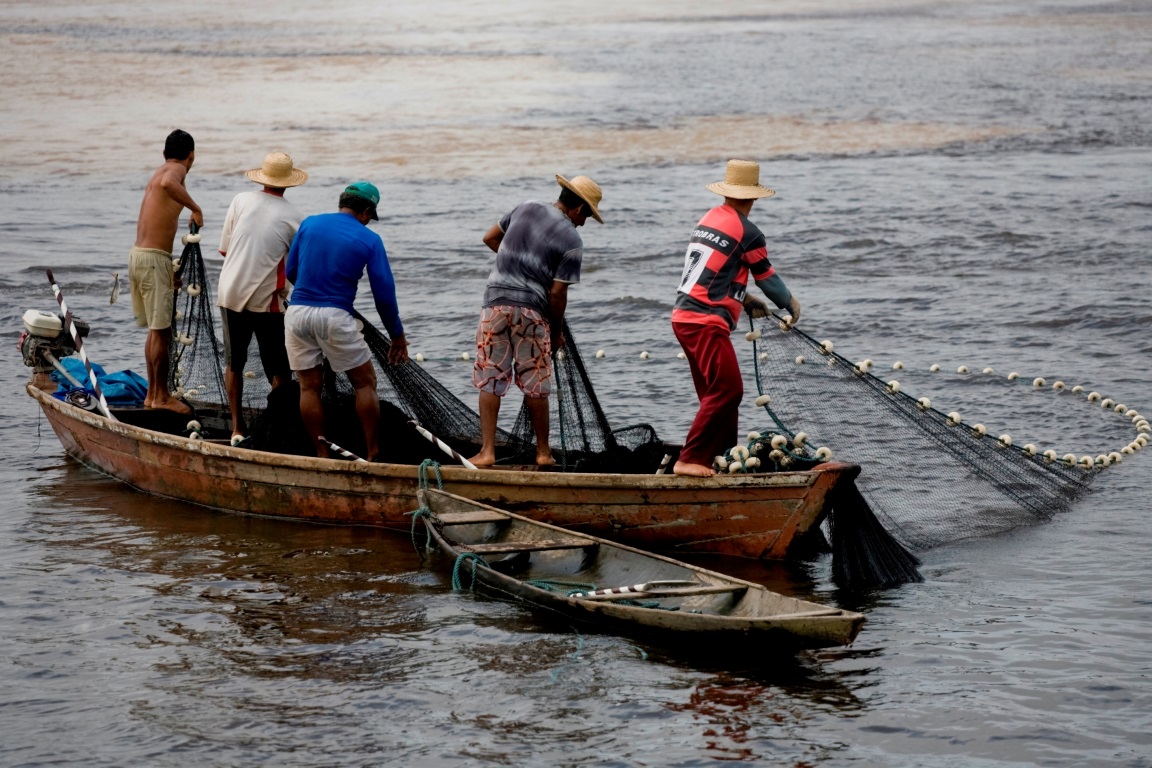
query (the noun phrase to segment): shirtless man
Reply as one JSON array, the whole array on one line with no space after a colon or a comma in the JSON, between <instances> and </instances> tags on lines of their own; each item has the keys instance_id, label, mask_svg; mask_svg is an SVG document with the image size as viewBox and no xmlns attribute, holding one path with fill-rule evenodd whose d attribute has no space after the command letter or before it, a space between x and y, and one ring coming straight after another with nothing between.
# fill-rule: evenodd
<instances>
[{"instance_id":1,"label":"shirtless man","mask_svg":"<svg viewBox=\"0 0 1152 768\"><path fill-rule=\"evenodd\" d=\"M194 140L187 132L177 129L167 136L164 151L165 163L156 170L146 187L139 214L136 242L129 255L129 279L134 315L138 325L149 329L145 347L148 387L144 407L161 408L190 414L190 407L172 396L168 387L169 352L176 285L172 261L172 248L182 210L187 207L191 212L190 222L203 227L202 211L185 188L185 178L195 159Z\"/></svg>"}]
</instances>

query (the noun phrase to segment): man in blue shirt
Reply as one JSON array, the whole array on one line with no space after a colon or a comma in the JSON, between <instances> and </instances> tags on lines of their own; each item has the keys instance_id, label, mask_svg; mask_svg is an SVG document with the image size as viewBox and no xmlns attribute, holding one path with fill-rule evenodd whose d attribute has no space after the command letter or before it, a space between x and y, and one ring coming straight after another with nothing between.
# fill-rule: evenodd
<instances>
[{"instance_id":1,"label":"man in blue shirt","mask_svg":"<svg viewBox=\"0 0 1152 768\"><path fill-rule=\"evenodd\" d=\"M286 274L294 288L285 318L285 339L290 365L300 381L300 414L321 458L329 457L329 446L318 439L324 432L324 418L321 397L324 358L334 371L346 373L355 389L355 410L364 430L367 460L374 460L379 452L377 431L380 415L376 375L369 349L351 314L358 284L366 267L376 309L391 339L389 362L396 365L408 360L407 344L398 311L395 285L382 239L366 226L378 218L376 207L380 198L378 188L367 182L358 182L347 187L339 198L339 212L311 216L303 220L287 255Z\"/></svg>"}]
</instances>

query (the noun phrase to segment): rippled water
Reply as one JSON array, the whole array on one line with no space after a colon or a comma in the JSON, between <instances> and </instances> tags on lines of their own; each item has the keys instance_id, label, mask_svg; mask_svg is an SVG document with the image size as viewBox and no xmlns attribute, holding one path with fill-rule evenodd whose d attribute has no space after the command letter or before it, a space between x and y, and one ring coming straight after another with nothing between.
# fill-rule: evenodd
<instances>
[{"instance_id":1,"label":"rippled water","mask_svg":"<svg viewBox=\"0 0 1152 768\"><path fill-rule=\"evenodd\" d=\"M453 0L398 8L359 0L336 11L314 3L244 6L208 1L172 14L132 3L6 3L0 10L3 122L0 156L0 320L15 338L23 309L53 307L43 268L52 266L75 312L93 325L89 352L109 368L140 367L143 335L132 326L126 297L109 307L110 271L124 273L141 190L171 127L187 128L199 141L189 189L205 210L207 243L217 236L228 202L266 151L284 148L314 177L289 195L307 213L331 210L344 183L366 176L385 193L379 230L391 251L412 346L451 388L471 400L468 366L450 361L469 347L490 256L478 239L494 219L523 199L553 195L551 173L589 173L603 185L605 226L587 226L585 280L571 295L570 318L583 348L607 351L590 369L613 422L650 421L666 439L682 439L695 403L667 321L687 230L716 199L704 190L730 155L757 158L778 197L757 204L752 217L767 233L771 257L804 305L803 327L847 354L906 363L905 390L1077 452L1100 452L1108 414L1071 396L1018 405L973 378L927 374L928 365L991 367L1081 383L1146 412L1152 409L1148 380L1152 221L1152 12L1142 3L933 2L584 3L577 7ZM0 505L0 765L697 765L719 760L798 765L1152 765L1152 615L1147 454L1104 472L1091 495L1049 524L924 552L925 583L851 600L832 588L826 560L789 565L710 562L790 593L864 609L869 622L851 649L734 661L720 648L662 650L540 623L519 608L451 592L445 563L422 564L405 535L240 518L142 496L69 460L22 387L26 376L12 343L0 345L0 433L7 448ZM745 428L762 427L749 404Z\"/></svg>"}]
</instances>

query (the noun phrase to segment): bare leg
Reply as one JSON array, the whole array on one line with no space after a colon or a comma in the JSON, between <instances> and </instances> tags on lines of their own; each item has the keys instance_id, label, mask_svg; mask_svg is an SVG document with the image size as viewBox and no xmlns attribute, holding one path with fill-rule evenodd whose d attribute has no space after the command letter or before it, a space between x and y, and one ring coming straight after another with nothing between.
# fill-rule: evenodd
<instances>
[{"instance_id":1,"label":"bare leg","mask_svg":"<svg viewBox=\"0 0 1152 768\"><path fill-rule=\"evenodd\" d=\"M712 477L716 474L713 469L702 465L678 461L673 465L673 474L683 476Z\"/></svg>"},{"instance_id":2,"label":"bare leg","mask_svg":"<svg viewBox=\"0 0 1152 768\"><path fill-rule=\"evenodd\" d=\"M164 329L150 329L146 340L145 353L148 376L148 390L144 401L145 407L166 409L185 414L191 413L191 408L172 396L168 388L169 359L169 349L171 338L171 328Z\"/></svg>"},{"instance_id":3,"label":"bare leg","mask_svg":"<svg viewBox=\"0 0 1152 768\"><path fill-rule=\"evenodd\" d=\"M537 443L536 458L537 465L548 466L556 464L550 448L550 418L548 397L525 397L525 403L528 409L530 419L535 435Z\"/></svg>"},{"instance_id":4,"label":"bare leg","mask_svg":"<svg viewBox=\"0 0 1152 768\"><path fill-rule=\"evenodd\" d=\"M367 454L365 458L369 461L375 461L379 454L378 431L380 416L380 406L377 391L377 379L373 364L371 360L346 372L355 390L355 409L363 429Z\"/></svg>"},{"instance_id":5,"label":"bare leg","mask_svg":"<svg viewBox=\"0 0 1152 768\"><path fill-rule=\"evenodd\" d=\"M225 369L225 384L231 415L233 437L245 435L246 427L243 420L242 405L243 383L242 376L233 371L230 366Z\"/></svg>"},{"instance_id":6,"label":"bare leg","mask_svg":"<svg viewBox=\"0 0 1152 768\"><path fill-rule=\"evenodd\" d=\"M501 397L483 390L479 394L479 410L481 429L482 446L480 452L469 460L477 467L486 467L494 465L496 461L495 446L496 431L498 416L501 405Z\"/></svg>"},{"instance_id":7,"label":"bare leg","mask_svg":"<svg viewBox=\"0 0 1152 768\"><path fill-rule=\"evenodd\" d=\"M319 442L319 437L324 433L324 418L321 391L323 383L323 369L321 365L310 369L296 372L300 385L300 411L305 427L317 450L317 455L321 458L329 458L329 450L327 444Z\"/></svg>"}]
</instances>

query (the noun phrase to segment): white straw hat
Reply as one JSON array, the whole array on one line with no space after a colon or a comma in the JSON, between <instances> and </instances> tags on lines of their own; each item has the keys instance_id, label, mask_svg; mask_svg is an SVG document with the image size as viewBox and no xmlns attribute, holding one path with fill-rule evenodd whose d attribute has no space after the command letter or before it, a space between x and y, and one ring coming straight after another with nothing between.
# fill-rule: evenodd
<instances>
[{"instance_id":1,"label":"white straw hat","mask_svg":"<svg viewBox=\"0 0 1152 768\"><path fill-rule=\"evenodd\" d=\"M765 198L775 195L775 191L759 184L759 164L755 162L742 160L730 160L727 164L725 178L723 182L717 182L707 185L708 190L728 198L743 200Z\"/></svg>"},{"instance_id":2,"label":"white straw hat","mask_svg":"<svg viewBox=\"0 0 1152 768\"><path fill-rule=\"evenodd\" d=\"M558 183L578 196L590 207L592 215L599 223L604 224L598 209L599 204L602 199L602 191L599 185L587 176L575 176L570 181L557 173L555 178Z\"/></svg>"},{"instance_id":3,"label":"white straw hat","mask_svg":"<svg viewBox=\"0 0 1152 768\"><path fill-rule=\"evenodd\" d=\"M275 188L288 188L298 186L307 181L309 173L294 167L292 157L282 152L274 152L266 155L261 168L247 171L245 175L254 182Z\"/></svg>"}]
</instances>

